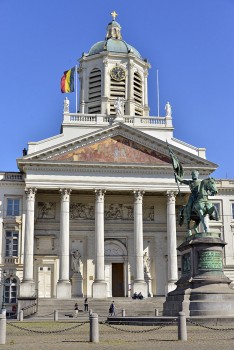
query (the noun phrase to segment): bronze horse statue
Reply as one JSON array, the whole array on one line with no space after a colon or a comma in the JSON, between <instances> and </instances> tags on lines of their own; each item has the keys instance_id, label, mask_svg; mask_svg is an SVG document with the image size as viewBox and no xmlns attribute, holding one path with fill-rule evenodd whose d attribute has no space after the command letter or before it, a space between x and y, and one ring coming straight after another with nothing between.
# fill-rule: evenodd
<instances>
[{"instance_id":1,"label":"bronze horse statue","mask_svg":"<svg viewBox=\"0 0 234 350\"><path fill-rule=\"evenodd\" d=\"M187 205L183 206L179 214L179 225L182 226L185 222L188 232L188 236L192 235L192 228L196 234L198 232L198 226L201 222L205 233L208 229L205 220L205 216L208 215L210 220L219 220L218 213L216 207L208 200L208 196L214 196L217 192L216 184L214 178L208 178L201 181L199 185L198 191L196 197L193 202L192 208L190 213L188 209ZM191 220L195 223L191 229L190 225Z\"/></svg>"}]
</instances>

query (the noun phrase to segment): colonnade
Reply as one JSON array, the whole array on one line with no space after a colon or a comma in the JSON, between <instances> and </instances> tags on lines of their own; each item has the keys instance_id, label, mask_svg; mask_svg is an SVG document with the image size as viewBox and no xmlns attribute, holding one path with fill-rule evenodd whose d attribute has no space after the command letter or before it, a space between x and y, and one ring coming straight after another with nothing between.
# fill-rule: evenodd
<instances>
[{"instance_id":1,"label":"colonnade","mask_svg":"<svg viewBox=\"0 0 234 350\"><path fill-rule=\"evenodd\" d=\"M69 213L71 189L60 189L61 198L60 221L60 234L59 275L59 279L57 283L57 299L69 299L71 296L71 287L69 277ZM104 253L104 204L105 190L99 189L95 191L95 278L93 284L93 298L105 298L107 295L107 286L104 273L105 268ZM32 297L35 292L35 285L33 277L34 236L34 222L35 202L36 188L30 188L26 190L26 216L25 235L24 260L23 279L19 291L20 297ZM143 199L144 191L137 190L133 192L134 198L134 244L135 272L132 292L140 292L144 295L147 295L147 286L144 280L143 247ZM178 278L177 260L176 227L175 202L175 192L167 192L167 232L168 254L168 282L166 288L167 293L175 288L175 283Z\"/></svg>"}]
</instances>

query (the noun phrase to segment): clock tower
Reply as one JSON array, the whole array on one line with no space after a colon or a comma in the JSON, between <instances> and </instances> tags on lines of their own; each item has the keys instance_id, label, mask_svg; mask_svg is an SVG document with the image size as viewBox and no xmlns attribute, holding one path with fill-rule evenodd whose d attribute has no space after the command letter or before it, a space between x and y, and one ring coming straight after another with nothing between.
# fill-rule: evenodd
<instances>
[{"instance_id":1,"label":"clock tower","mask_svg":"<svg viewBox=\"0 0 234 350\"><path fill-rule=\"evenodd\" d=\"M87 114L104 114L108 116L115 115L115 109L114 104L118 97L124 100L124 116L148 116L149 112L147 87L148 71L150 65L147 60L142 58L140 53L132 46L122 39L121 26L116 20L117 13L114 11L112 14L112 21L107 25L105 40L95 43L90 49L88 53L84 53L79 61L80 96L79 105L79 112Z\"/></svg>"}]
</instances>

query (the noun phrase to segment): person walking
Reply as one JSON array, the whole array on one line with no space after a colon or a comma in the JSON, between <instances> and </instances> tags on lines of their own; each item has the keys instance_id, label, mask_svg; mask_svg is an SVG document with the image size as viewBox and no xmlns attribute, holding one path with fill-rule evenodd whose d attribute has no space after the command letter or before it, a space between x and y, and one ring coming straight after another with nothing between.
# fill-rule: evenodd
<instances>
[{"instance_id":1,"label":"person walking","mask_svg":"<svg viewBox=\"0 0 234 350\"><path fill-rule=\"evenodd\" d=\"M88 311L88 299L86 296L84 303L84 311Z\"/></svg>"},{"instance_id":2,"label":"person walking","mask_svg":"<svg viewBox=\"0 0 234 350\"><path fill-rule=\"evenodd\" d=\"M75 317L77 318L78 317L79 307L77 303L75 303L75 308L74 306L75 312Z\"/></svg>"},{"instance_id":3,"label":"person walking","mask_svg":"<svg viewBox=\"0 0 234 350\"><path fill-rule=\"evenodd\" d=\"M116 308L113 300L110 306L109 311L110 316L115 316L116 314Z\"/></svg>"}]
</instances>

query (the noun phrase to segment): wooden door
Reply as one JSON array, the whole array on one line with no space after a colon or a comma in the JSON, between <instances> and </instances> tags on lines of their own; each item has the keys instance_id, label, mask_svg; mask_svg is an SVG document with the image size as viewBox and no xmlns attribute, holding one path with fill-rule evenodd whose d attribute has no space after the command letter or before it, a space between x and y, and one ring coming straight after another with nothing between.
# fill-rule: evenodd
<instances>
[{"instance_id":1,"label":"wooden door","mask_svg":"<svg viewBox=\"0 0 234 350\"><path fill-rule=\"evenodd\" d=\"M115 297L123 297L124 295L124 264L122 263L112 263L112 296Z\"/></svg>"}]
</instances>

